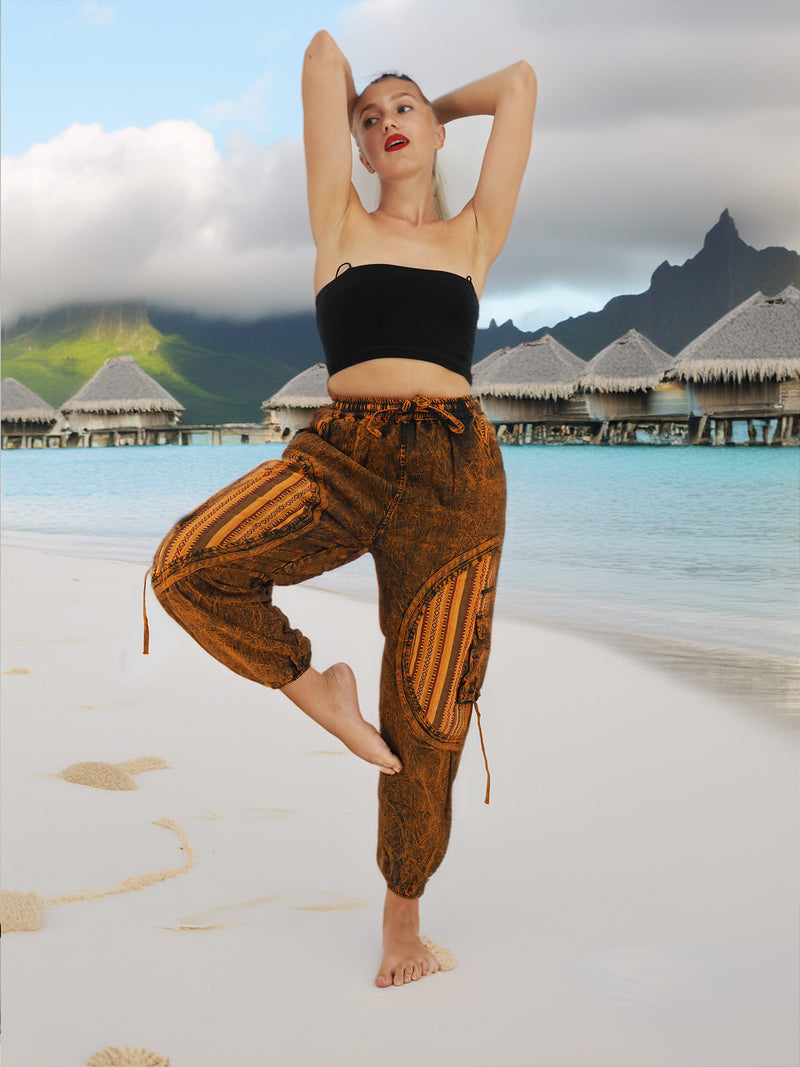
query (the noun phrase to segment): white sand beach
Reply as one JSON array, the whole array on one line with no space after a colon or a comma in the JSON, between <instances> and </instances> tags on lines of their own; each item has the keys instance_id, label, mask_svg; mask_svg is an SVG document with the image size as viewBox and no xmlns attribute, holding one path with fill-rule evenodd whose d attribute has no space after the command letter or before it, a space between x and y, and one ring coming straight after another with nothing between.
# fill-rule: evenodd
<instances>
[{"instance_id":1,"label":"white sand beach","mask_svg":"<svg viewBox=\"0 0 800 1067\"><path fill-rule=\"evenodd\" d=\"M237 678L206 656L149 600L151 655L141 656L141 567L9 547L3 555L3 888L43 901L39 928L3 937L3 1067L79 1067L108 1047L146 1049L174 1067L627 1067L779 1067L798 1063L797 746L790 728L625 654L585 639L498 618L481 708L492 775L492 804L484 806L484 770L474 724L457 782L451 851L423 898L423 932L455 955L459 966L400 989L375 989L383 885L374 861L377 771L358 761L279 695ZM365 713L376 706L381 643L374 605L302 587L278 592L277 601L313 639L317 666L347 657L356 670ZM85 762L128 766L104 772L129 788L98 788L60 777L66 768ZM159 764L153 769L126 762L146 757Z\"/></svg>"}]
</instances>

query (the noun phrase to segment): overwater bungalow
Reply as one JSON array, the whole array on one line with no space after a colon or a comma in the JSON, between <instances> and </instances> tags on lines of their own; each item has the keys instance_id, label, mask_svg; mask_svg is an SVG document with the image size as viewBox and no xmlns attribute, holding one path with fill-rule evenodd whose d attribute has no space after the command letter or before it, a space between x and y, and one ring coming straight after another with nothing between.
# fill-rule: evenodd
<instances>
[{"instance_id":1,"label":"overwater bungalow","mask_svg":"<svg viewBox=\"0 0 800 1067\"><path fill-rule=\"evenodd\" d=\"M584 394L589 417L600 425L595 427L594 440L608 435L624 440L636 440L636 427L646 425L650 433L661 430L670 438L676 431L669 419L683 420L688 412L685 386L681 383L664 381L665 372L674 364L674 359L637 330L631 329L595 355L586 366L579 383Z\"/></svg>"},{"instance_id":2,"label":"overwater bungalow","mask_svg":"<svg viewBox=\"0 0 800 1067\"><path fill-rule=\"evenodd\" d=\"M760 433L763 443L797 443L800 420L800 290L789 285L775 297L758 292L729 312L686 346L677 356L666 377L685 382L691 418L690 439L695 442L708 438L719 444L731 442L733 420L747 420L749 440L756 441Z\"/></svg>"},{"instance_id":3,"label":"overwater bungalow","mask_svg":"<svg viewBox=\"0 0 800 1067\"><path fill-rule=\"evenodd\" d=\"M585 401L577 395L579 378L587 366L585 362L558 342L552 335L547 334L536 340L492 353L473 366L472 394L478 398L488 419L498 430L499 440L522 440L526 438L525 425L530 427L529 435L536 434L537 429L586 415Z\"/></svg>"},{"instance_id":4,"label":"overwater bungalow","mask_svg":"<svg viewBox=\"0 0 800 1067\"><path fill-rule=\"evenodd\" d=\"M48 434L55 428L59 420L58 412L29 388L10 376L3 380L0 395L0 401L2 408L2 448L46 447Z\"/></svg>"},{"instance_id":5,"label":"overwater bungalow","mask_svg":"<svg viewBox=\"0 0 800 1067\"><path fill-rule=\"evenodd\" d=\"M278 422L281 428L281 437L285 439L298 430L308 426L316 410L331 401L327 390L328 372L325 364L317 363L289 380L280 390L261 404L266 418Z\"/></svg>"},{"instance_id":6,"label":"overwater bungalow","mask_svg":"<svg viewBox=\"0 0 800 1067\"><path fill-rule=\"evenodd\" d=\"M113 445L159 443L176 435L176 427L184 408L168 391L142 370L132 356L122 356L106 361L97 373L71 398L59 408L66 417L75 436L69 443L92 445Z\"/></svg>"}]
</instances>

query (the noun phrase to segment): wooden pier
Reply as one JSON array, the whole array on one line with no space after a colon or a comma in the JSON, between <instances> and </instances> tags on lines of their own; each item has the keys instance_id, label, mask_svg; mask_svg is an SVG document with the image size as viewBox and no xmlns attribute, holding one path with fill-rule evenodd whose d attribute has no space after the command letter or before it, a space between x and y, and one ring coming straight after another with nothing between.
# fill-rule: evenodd
<instances>
[{"instance_id":1,"label":"wooden pier","mask_svg":"<svg viewBox=\"0 0 800 1067\"><path fill-rule=\"evenodd\" d=\"M732 413L728 411L698 415L650 414L613 419L598 419L585 415L540 417L518 422L492 420L500 443L516 445L530 444L657 445L707 445L800 446L800 415L751 410ZM734 425L743 423L743 433L736 434Z\"/></svg>"},{"instance_id":2,"label":"wooden pier","mask_svg":"<svg viewBox=\"0 0 800 1067\"><path fill-rule=\"evenodd\" d=\"M274 425L254 424L196 425L179 425L162 428L123 427L86 430L79 432L72 430L50 431L40 428L29 428L24 432L3 434L2 449L117 447L135 446L261 444L280 440L280 429Z\"/></svg>"}]
</instances>

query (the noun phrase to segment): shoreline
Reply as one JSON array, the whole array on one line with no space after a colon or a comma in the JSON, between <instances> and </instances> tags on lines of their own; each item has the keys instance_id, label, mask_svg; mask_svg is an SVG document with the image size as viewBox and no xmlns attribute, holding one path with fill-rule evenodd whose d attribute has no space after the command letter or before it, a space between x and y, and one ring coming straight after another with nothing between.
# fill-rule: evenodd
<instances>
[{"instance_id":1,"label":"shoreline","mask_svg":"<svg viewBox=\"0 0 800 1067\"><path fill-rule=\"evenodd\" d=\"M575 624L562 624L558 621L540 619L537 623L597 641L609 647L623 651L659 669L687 680L702 690L725 697L788 727L796 727L800 722L800 662L790 658L753 649L692 641L682 641L676 637Z\"/></svg>"},{"instance_id":2,"label":"shoreline","mask_svg":"<svg viewBox=\"0 0 800 1067\"><path fill-rule=\"evenodd\" d=\"M685 640L676 637L579 623L535 613L527 615L512 609L503 610L502 591L499 586L494 618L542 630L590 640L613 650L621 651L654 667L681 678L712 694L721 695L781 725L792 728L800 724L800 661L764 650ZM325 575L308 583L308 588L363 603L377 604L377 598L355 590L339 589L325 586Z\"/></svg>"},{"instance_id":3,"label":"shoreline","mask_svg":"<svg viewBox=\"0 0 800 1067\"><path fill-rule=\"evenodd\" d=\"M694 640L682 640L672 635L662 635L580 623L534 613L526 614L510 609L505 610L499 594L495 618L596 641L611 649L620 650L657 668L688 680L703 690L726 697L765 717L785 726L796 727L800 724L800 660L760 649ZM0 554L10 550L125 564L140 567L143 575L148 564L136 555L94 555L77 547L74 552L62 545L47 546L7 543L5 537L0 544ZM339 589L325 585L326 574L299 587L372 605L377 604L377 596L351 589Z\"/></svg>"}]
</instances>

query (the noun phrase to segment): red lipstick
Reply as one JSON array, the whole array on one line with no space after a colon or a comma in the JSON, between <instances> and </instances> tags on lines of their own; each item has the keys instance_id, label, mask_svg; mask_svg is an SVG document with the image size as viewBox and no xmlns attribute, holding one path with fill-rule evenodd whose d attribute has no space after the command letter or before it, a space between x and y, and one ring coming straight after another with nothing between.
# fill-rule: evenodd
<instances>
[{"instance_id":1,"label":"red lipstick","mask_svg":"<svg viewBox=\"0 0 800 1067\"><path fill-rule=\"evenodd\" d=\"M384 143L384 150L388 152L391 151L396 151L404 147L409 143L408 139L401 135L394 134L387 137Z\"/></svg>"}]
</instances>

